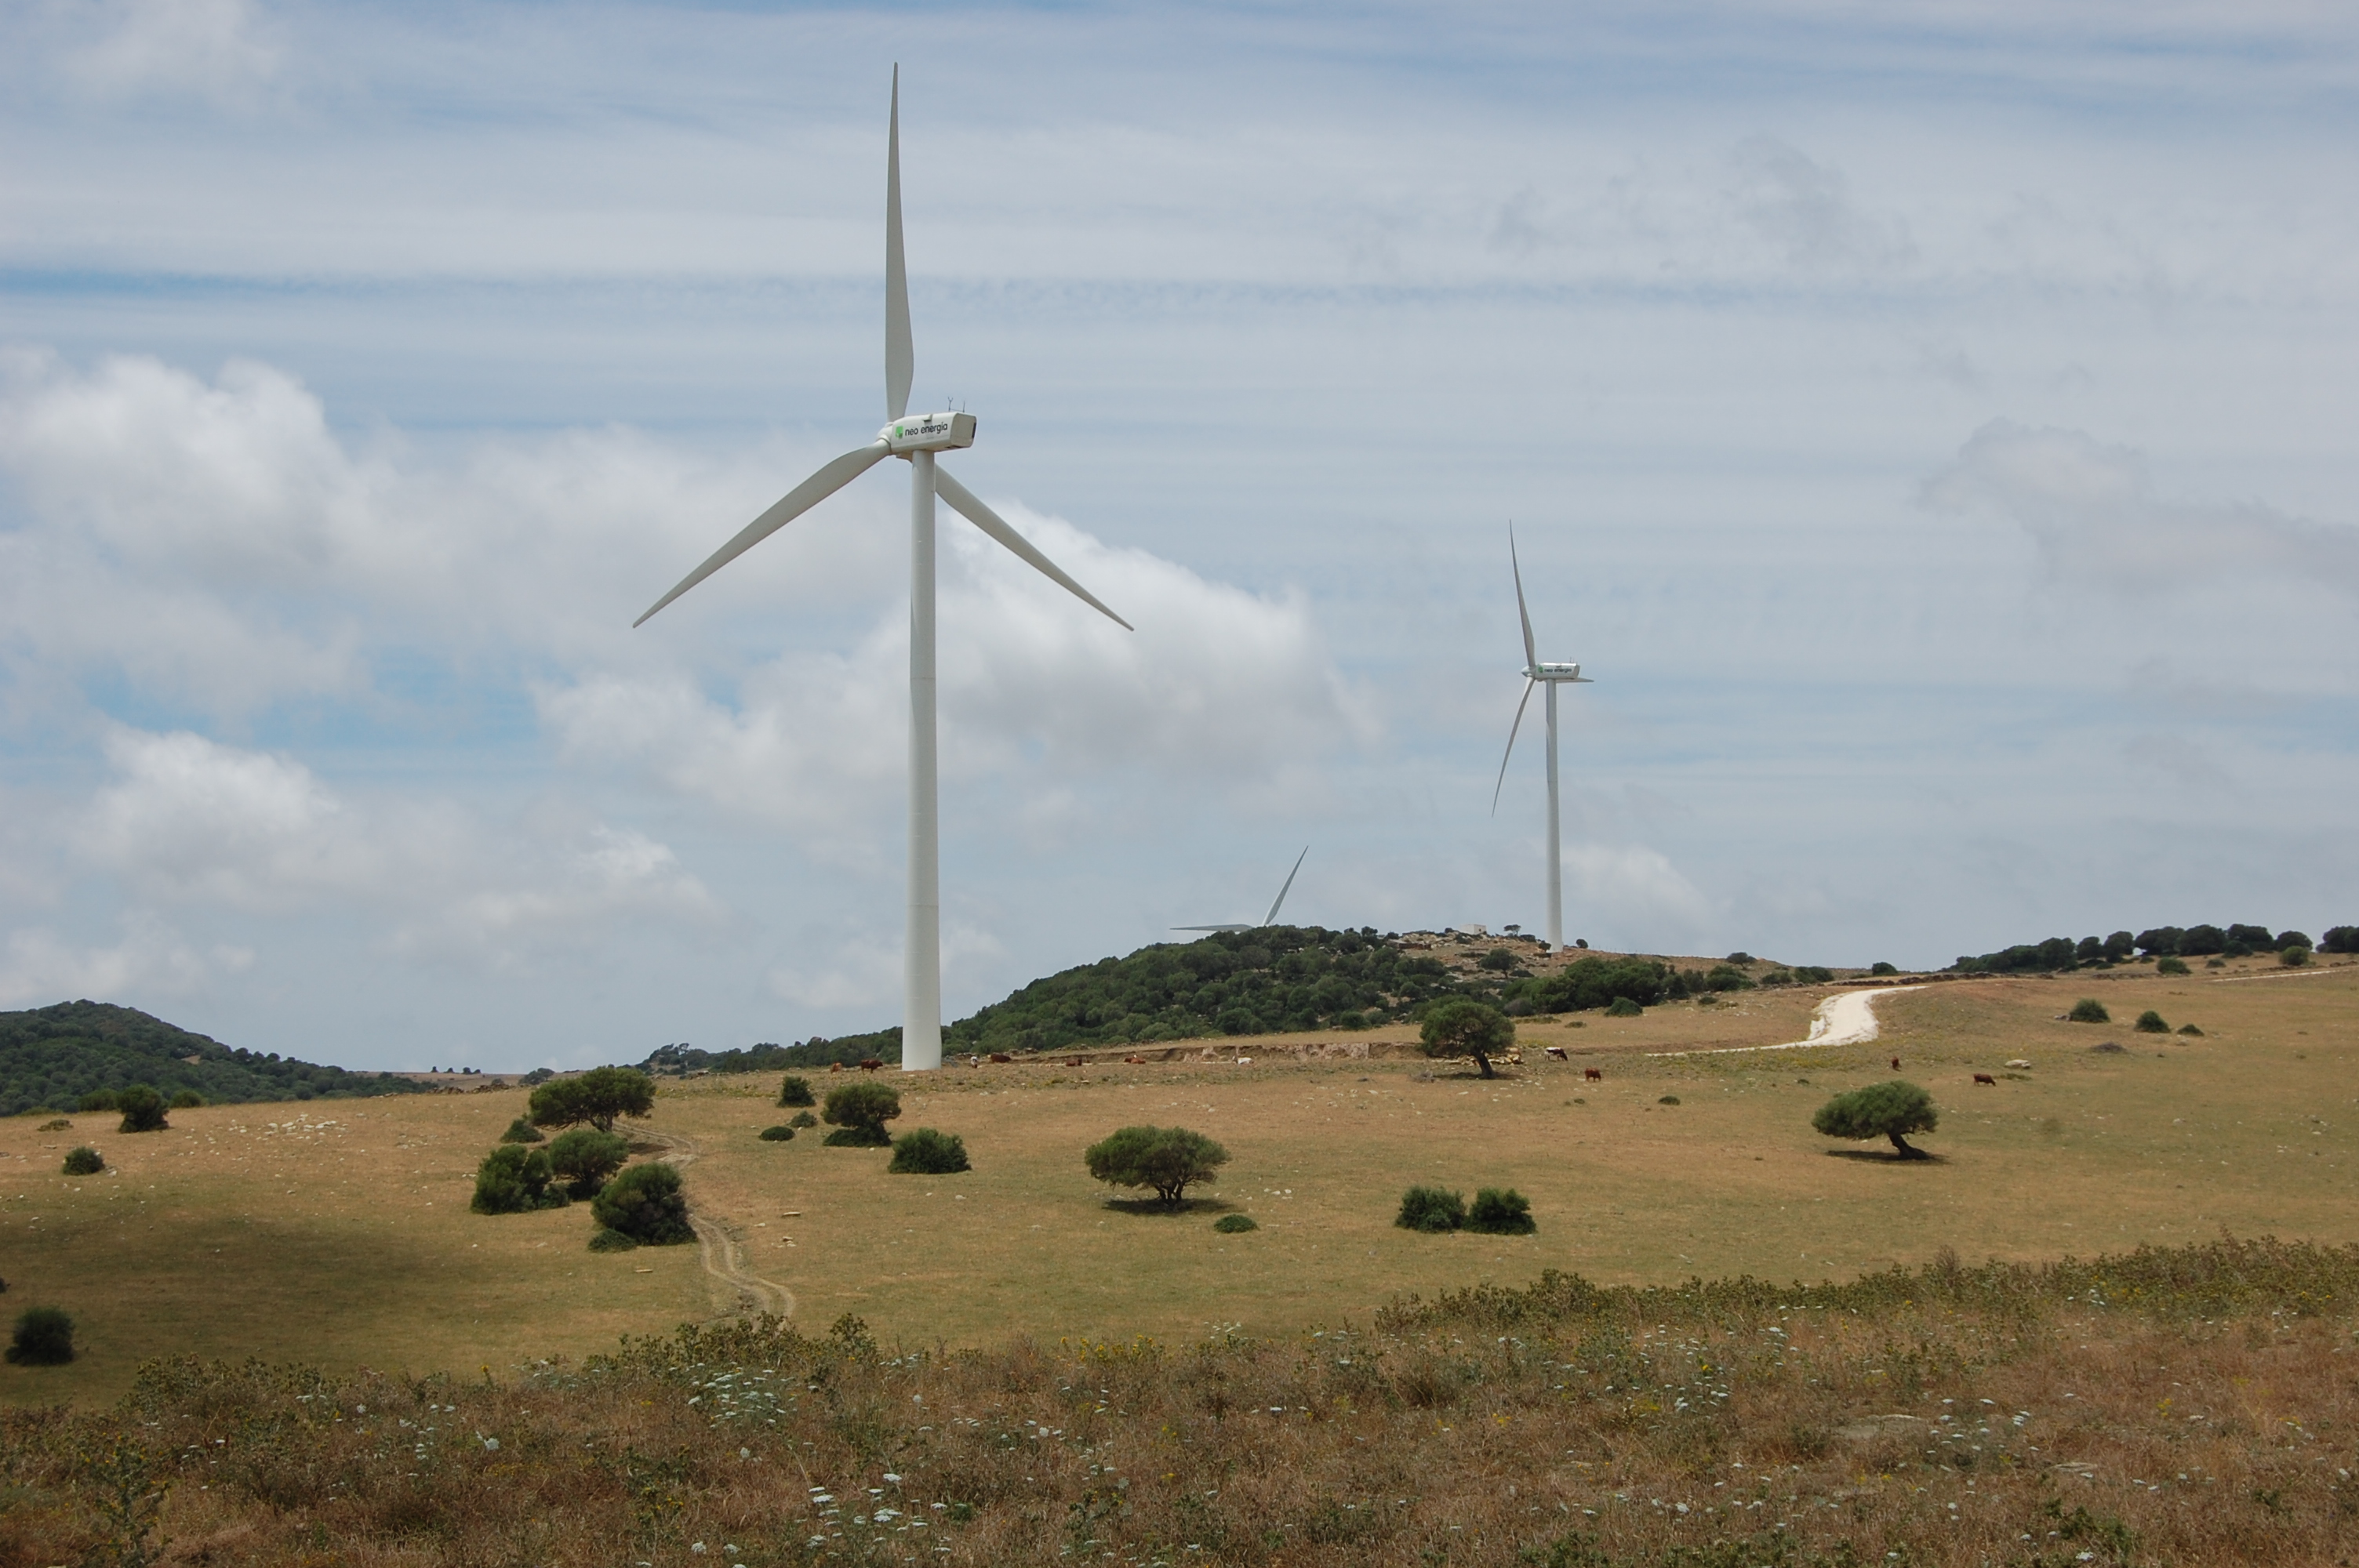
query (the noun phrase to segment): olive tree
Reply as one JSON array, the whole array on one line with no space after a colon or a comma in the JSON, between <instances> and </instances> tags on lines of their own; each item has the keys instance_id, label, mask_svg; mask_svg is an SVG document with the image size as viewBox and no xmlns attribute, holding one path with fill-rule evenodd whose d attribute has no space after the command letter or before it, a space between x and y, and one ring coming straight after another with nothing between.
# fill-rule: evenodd
<instances>
[{"instance_id":1,"label":"olive tree","mask_svg":"<svg viewBox=\"0 0 2359 1568\"><path fill-rule=\"evenodd\" d=\"M1226 1149L1207 1136L1180 1127L1161 1128L1143 1125L1123 1128L1085 1150L1084 1161L1091 1176L1113 1185L1151 1188L1161 1202L1176 1209L1183 1203L1186 1187L1210 1179L1230 1157Z\"/></svg>"},{"instance_id":2,"label":"olive tree","mask_svg":"<svg viewBox=\"0 0 2359 1568\"><path fill-rule=\"evenodd\" d=\"M1473 1057L1484 1078L1496 1076L1490 1057L1503 1054L1514 1044L1514 1023L1502 1010L1486 1003L1462 999L1442 1002L1428 1011L1421 1027L1420 1044L1428 1057Z\"/></svg>"},{"instance_id":3,"label":"olive tree","mask_svg":"<svg viewBox=\"0 0 2359 1568\"><path fill-rule=\"evenodd\" d=\"M621 1136L588 1127L577 1127L561 1134L549 1143L545 1154L554 1175L566 1179L571 1197L586 1200L594 1196L606 1182L628 1159L629 1144Z\"/></svg>"},{"instance_id":4,"label":"olive tree","mask_svg":"<svg viewBox=\"0 0 2359 1568\"><path fill-rule=\"evenodd\" d=\"M869 1079L842 1085L829 1092L822 1113L825 1122L839 1129L823 1141L832 1147L888 1147L893 1141L884 1124L901 1116L901 1108L897 1090Z\"/></svg>"},{"instance_id":5,"label":"olive tree","mask_svg":"<svg viewBox=\"0 0 2359 1568\"><path fill-rule=\"evenodd\" d=\"M614 1233L642 1245L670 1245L694 1238L679 1172L669 1164L652 1162L631 1167L605 1185L593 1202L592 1213L602 1230Z\"/></svg>"},{"instance_id":6,"label":"olive tree","mask_svg":"<svg viewBox=\"0 0 2359 1568\"><path fill-rule=\"evenodd\" d=\"M146 1085L131 1085L116 1092L114 1107L122 1115L119 1130L126 1134L168 1129L165 1099L156 1088Z\"/></svg>"},{"instance_id":7,"label":"olive tree","mask_svg":"<svg viewBox=\"0 0 2359 1568\"><path fill-rule=\"evenodd\" d=\"M1814 1130L1825 1136L1858 1141L1887 1137L1902 1159L1920 1159L1929 1157L1905 1141L1905 1133L1935 1131L1939 1120L1928 1091L1911 1083L1896 1079L1835 1097L1821 1108L1812 1118Z\"/></svg>"},{"instance_id":8,"label":"olive tree","mask_svg":"<svg viewBox=\"0 0 2359 1568\"><path fill-rule=\"evenodd\" d=\"M601 1066L578 1075L552 1079L535 1089L529 1103L530 1120L540 1127L568 1127L584 1123L610 1134L618 1117L645 1118L652 1113L654 1081L645 1073L628 1067Z\"/></svg>"}]
</instances>

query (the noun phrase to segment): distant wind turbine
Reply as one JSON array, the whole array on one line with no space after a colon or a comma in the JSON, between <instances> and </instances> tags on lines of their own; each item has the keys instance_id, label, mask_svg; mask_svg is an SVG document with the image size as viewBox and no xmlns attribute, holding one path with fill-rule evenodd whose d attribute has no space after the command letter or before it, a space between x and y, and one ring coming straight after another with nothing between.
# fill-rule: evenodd
<instances>
[{"instance_id":1,"label":"distant wind turbine","mask_svg":"<svg viewBox=\"0 0 2359 1568\"><path fill-rule=\"evenodd\" d=\"M904 254L898 157L897 70L895 66L888 130L886 227L886 401L888 422L872 441L825 464L707 558L633 623L641 624L684 593L889 455L909 461L911 471L911 593L908 883L902 1068L931 1070L940 1066L939 826L936 705L936 497L941 499L1014 554L1126 630L1131 626L1060 568L938 464L936 453L973 445L976 421L963 411L906 416L914 363Z\"/></svg>"},{"instance_id":2,"label":"distant wind turbine","mask_svg":"<svg viewBox=\"0 0 2359 1568\"><path fill-rule=\"evenodd\" d=\"M1306 845L1265 917L1258 925L1239 923L1202 925L1174 926L1173 930L1217 933L1238 933L1260 928L1272 925L1308 852Z\"/></svg>"},{"instance_id":3,"label":"distant wind turbine","mask_svg":"<svg viewBox=\"0 0 2359 1568\"><path fill-rule=\"evenodd\" d=\"M1495 816L1505 775L1522 718L1535 687L1545 687L1547 806L1547 941L1551 949L1562 946L1562 917L1558 704L1557 688L1560 684L1592 684L1581 675L1580 664L1541 663L1538 658L1510 524L1511 569L1514 573L1526 661L1527 684L1511 728L1492 807Z\"/></svg>"}]
</instances>

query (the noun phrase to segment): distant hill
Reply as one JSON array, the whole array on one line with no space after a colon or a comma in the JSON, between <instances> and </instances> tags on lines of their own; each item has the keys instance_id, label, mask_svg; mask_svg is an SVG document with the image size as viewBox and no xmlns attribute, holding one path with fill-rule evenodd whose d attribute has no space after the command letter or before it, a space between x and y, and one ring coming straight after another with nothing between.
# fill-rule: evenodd
<instances>
[{"instance_id":1,"label":"distant hill","mask_svg":"<svg viewBox=\"0 0 2359 1568\"><path fill-rule=\"evenodd\" d=\"M81 1000L27 1011L0 1012L0 1116L44 1107L70 1110L85 1093L138 1083L153 1085L168 1097L189 1088L211 1102L282 1101L423 1092L425 1086L388 1073L364 1074L229 1047L130 1008Z\"/></svg>"}]
</instances>

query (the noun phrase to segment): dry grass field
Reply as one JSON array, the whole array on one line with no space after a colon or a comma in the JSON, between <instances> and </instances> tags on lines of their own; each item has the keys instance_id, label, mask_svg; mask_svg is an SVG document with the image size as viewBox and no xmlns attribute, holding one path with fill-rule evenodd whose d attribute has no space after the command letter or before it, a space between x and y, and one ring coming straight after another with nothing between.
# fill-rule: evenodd
<instances>
[{"instance_id":1,"label":"dry grass field","mask_svg":"<svg viewBox=\"0 0 2359 1568\"><path fill-rule=\"evenodd\" d=\"M1662 1283L1690 1278L1842 1279L1951 1249L1965 1259L2039 1260L2233 1235L2359 1240L2353 1067L2359 1041L2359 964L2290 972L2252 964L2169 979L2136 967L2109 975L1945 981L1878 1001L1883 1037L1867 1045L1734 1052L1800 1038L1823 987L1525 1028L1525 1063L1494 1082L1408 1056L1298 1061L1277 1041L1237 1041L1221 1062L990 1065L905 1081L902 1120L962 1134L977 1168L962 1177L886 1176L884 1152L756 1141L776 1120L775 1077L667 1082L648 1128L693 1145L690 1201L736 1238L746 1271L789 1291L806 1333L853 1312L886 1344L1002 1345L1012 1337L1196 1340L1219 1325L1258 1336L1367 1322L1388 1300L1565 1270L1604 1282ZM734 1310L737 1293L706 1276L695 1247L591 1255L586 1208L486 1218L467 1212L474 1165L526 1098L509 1090L403 1099L177 1110L168 1132L124 1137L101 1115L52 1133L25 1117L0 1123L0 1305L59 1304L75 1314L83 1357L68 1368L0 1369L9 1402L112 1399L149 1355L298 1359L328 1368L496 1373ZM1220 1138L1234 1157L1203 1205L1177 1217L1112 1208L1082 1167L1081 1149L1118 1125L1181 1123ZM1908 1165L1814 1136L1809 1115L1829 1093L1888 1077L1894 1054L1942 1110L1930 1162ZM1414 1236L1389 1224L1408 1183L1516 1186L1531 1198L1538 1236ZM58 1162L78 1141L105 1153L104 1175L61 1178ZM2148 1006L2202 1036L2136 1034L2129 1022ZM2116 1022L2095 1027L2059 1020L2079 996L2101 998ZM1253 1215L1259 1231L1223 1237L1209 1222L1223 1209Z\"/></svg>"}]
</instances>

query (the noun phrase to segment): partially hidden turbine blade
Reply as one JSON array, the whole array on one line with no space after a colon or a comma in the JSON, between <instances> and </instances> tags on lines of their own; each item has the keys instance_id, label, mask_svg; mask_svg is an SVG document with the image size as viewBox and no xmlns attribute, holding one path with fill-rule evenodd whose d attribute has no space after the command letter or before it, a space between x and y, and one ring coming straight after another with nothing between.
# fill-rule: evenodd
<instances>
[{"instance_id":1,"label":"partially hidden turbine blade","mask_svg":"<svg viewBox=\"0 0 2359 1568\"><path fill-rule=\"evenodd\" d=\"M847 453L824 465L737 534L654 604L632 624L636 627L739 556L859 476L887 454L886 445L881 440Z\"/></svg>"},{"instance_id":2,"label":"partially hidden turbine blade","mask_svg":"<svg viewBox=\"0 0 2359 1568\"><path fill-rule=\"evenodd\" d=\"M1262 925L1266 926L1274 924L1276 917L1308 852L1307 845L1287 878Z\"/></svg>"},{"instance_id":3,"label":"partially hidden turbine blade","mask_svg":"<svg viewBox=\"0 0 2359 1568\"><path fill-rule=\"evenodd\" d=\"M1533 690L1538 683L1536 679L1527 676L1527 687L1518 706L1507 741L1497 783L1495 785L1495 795L1492 811L1495 816L1504 782L1504 777L1523 716Z\"/></svg>"},{"instance_id":4,"label":"partially hidden turbine blade","mask_svg":"<svg viewBox=\"0 0 2359 1568\"><path fill-rule=\"evenodd\" d=\"M900 193L897 107L897 64L894 67L891 114L889 128L886 207L886 380L887 421L899 420L906 415L913 376L913 346L908 296Z\"/></svg>"},{"instance_id":5,"label":"partially hidden turbine blade","mask_svg":"<svg viewBox=\"0 0 2359 1568\"><path fill-rule=\"evenodd\" d=\"M1025 561L1126 630L1136 629L1071 578L939 465L936 470L936 487L939 496L985 533Z\"/></svg>"},{"instance_id":6,"label":"partially hidden turbine blade","mask_svg":"<svg viewBox=\"0 0 2359 1568\"><path fill-rule=\"evenodd\" d=\"M1526 651L1527 673L1537 669L1538 664L1535 639L1526 603L1514 542L1513 526L1510 523L1511 568L1514 572L1524 646Z\"/></svg>"}]
</instances>

